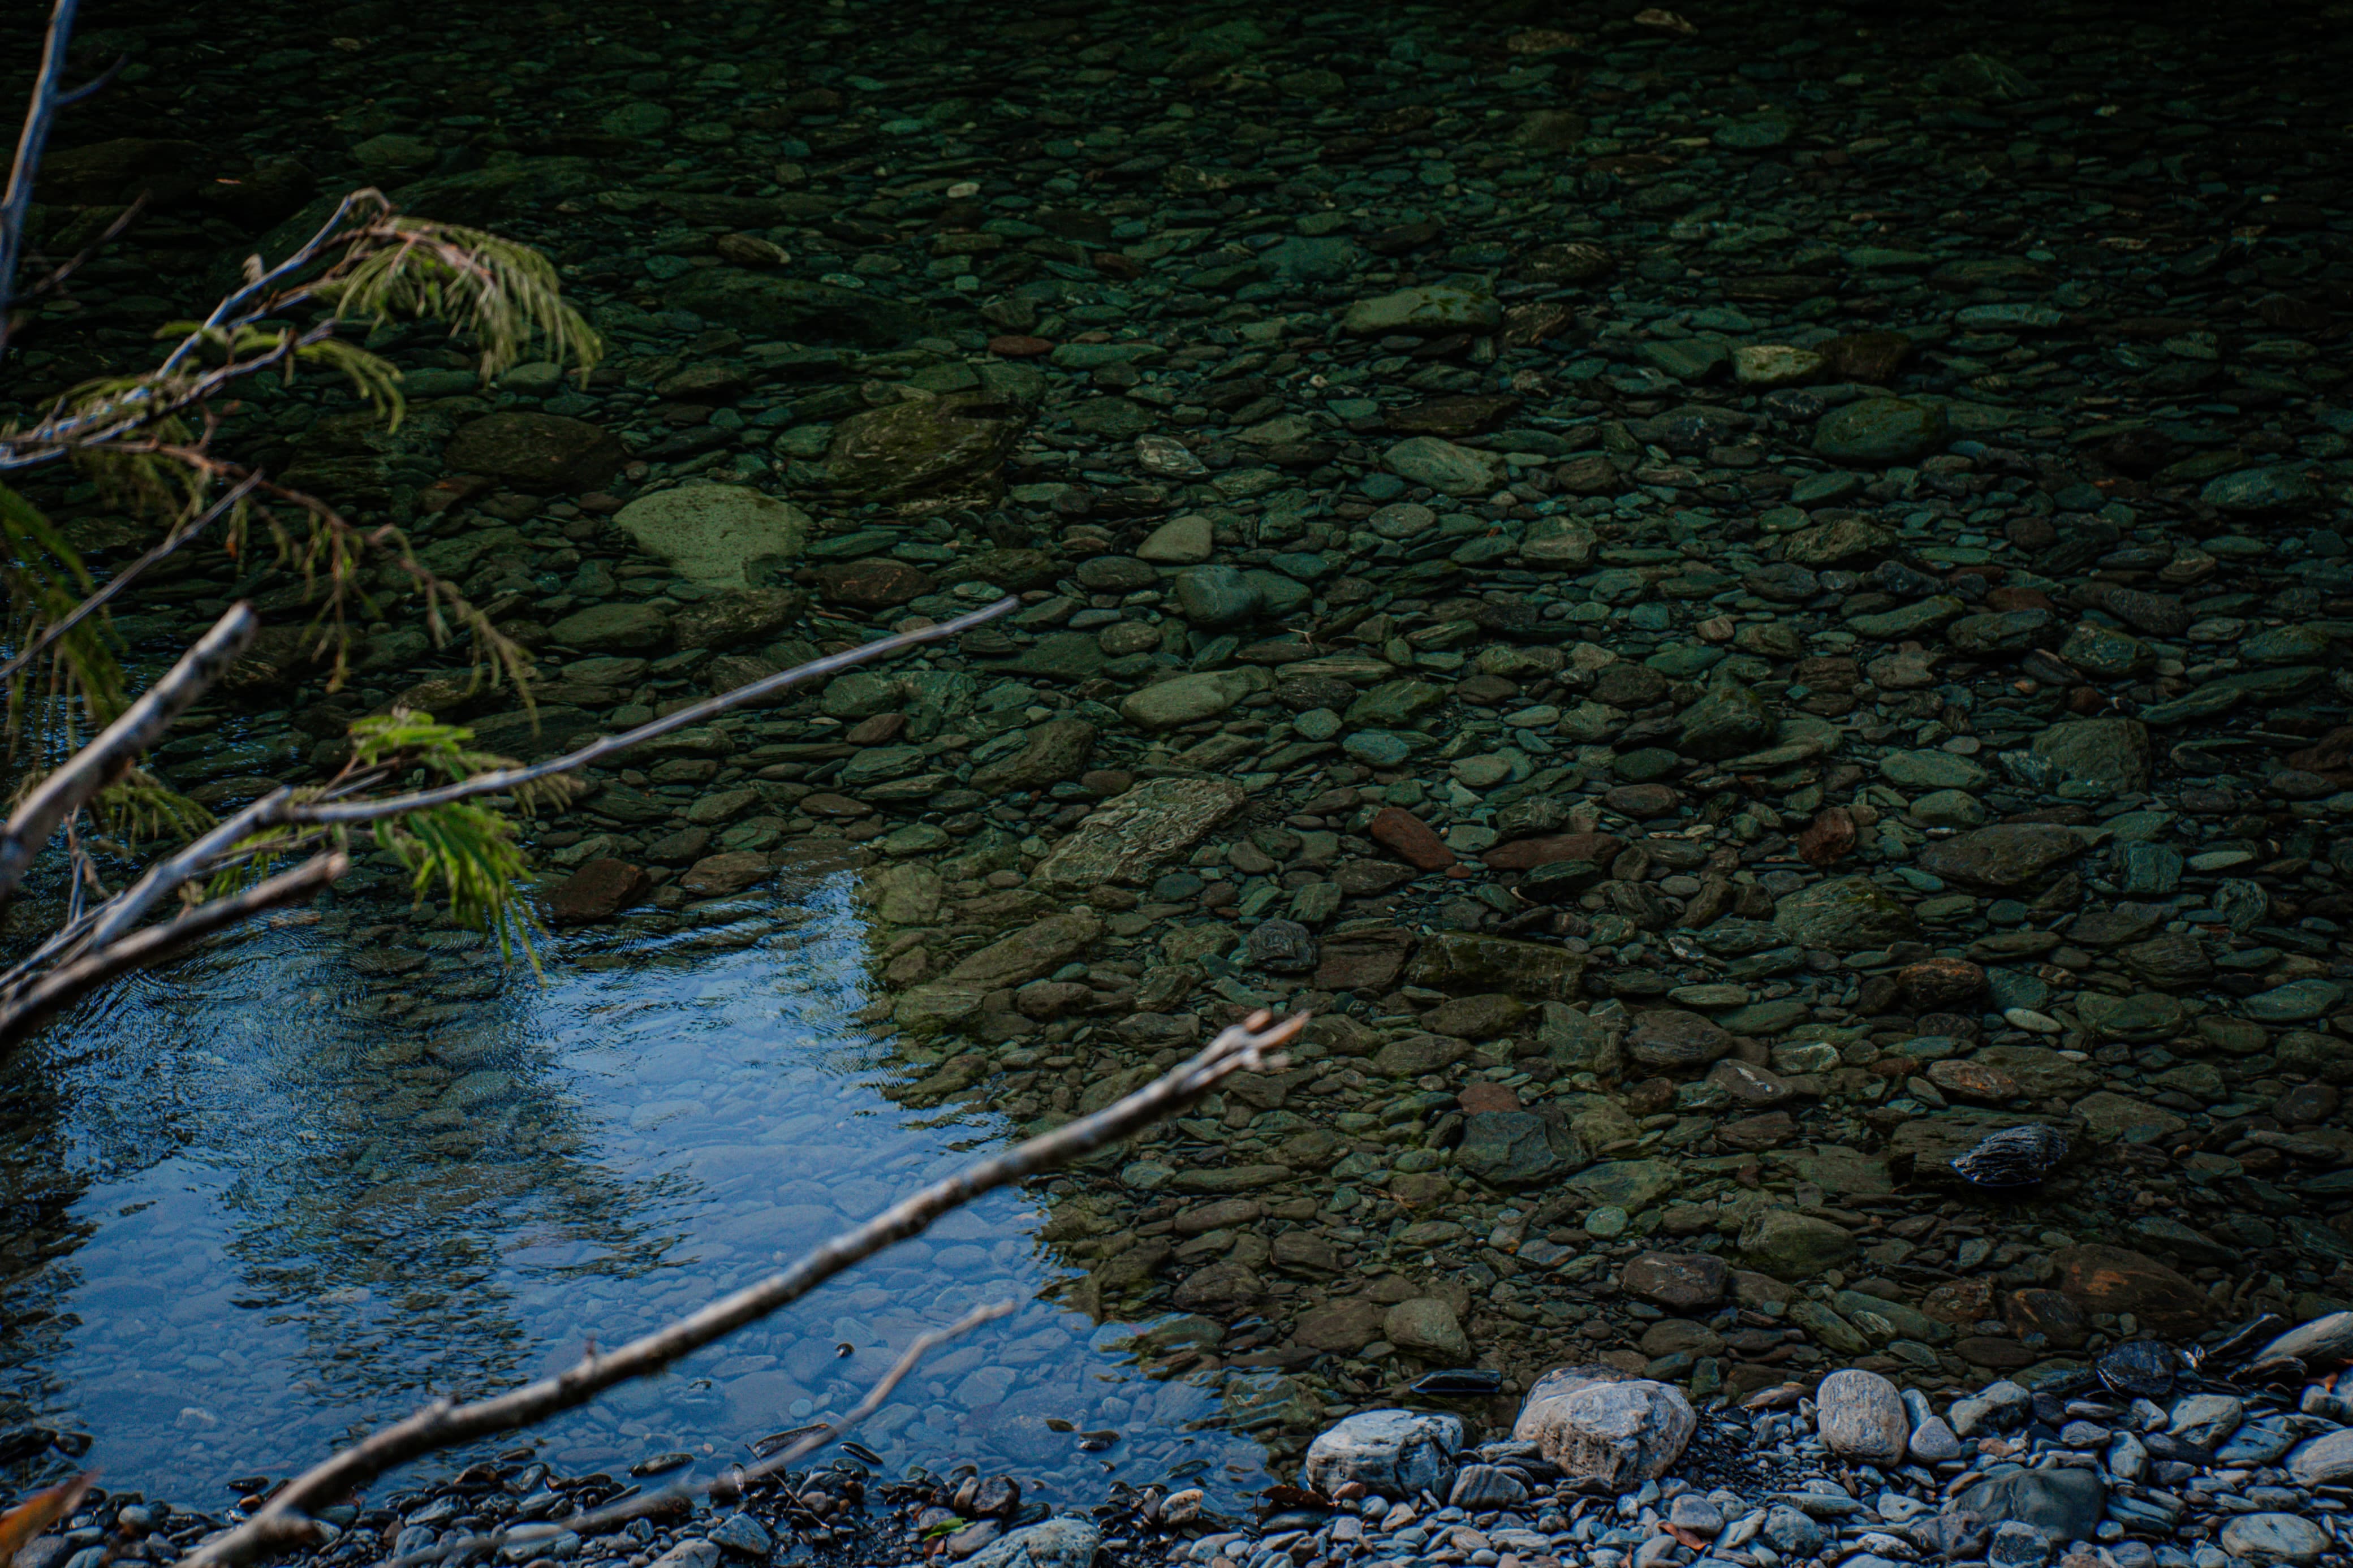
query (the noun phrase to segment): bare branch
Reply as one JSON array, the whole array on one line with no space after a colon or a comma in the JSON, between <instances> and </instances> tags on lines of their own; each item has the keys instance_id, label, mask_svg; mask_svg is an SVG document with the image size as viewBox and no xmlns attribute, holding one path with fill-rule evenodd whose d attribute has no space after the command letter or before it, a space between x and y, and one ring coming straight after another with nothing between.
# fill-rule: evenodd
<instances>
[{"instance_id":1,"label":"bare branch","mask_svg":"<svg viewBox=\"0 0 2353 1568\"><path fill-rule=\"evenodd\" d=\"M805 1296L816 1287L896 1242L919 1235L936 1219L989 1192L1089 1154L1192 1106L1237 1072L1277 1069L1287 1064L1277 1052L1308 1021L1303 1014L1276 1023L1262 1010L1220 1033L1198 1056L1110 1107L977 1163L907 1197L871 1220L824 1243L782 1272L732 1293L667 1326L606 1353L591 1351L564 1373L464 1406L440 1401L329 1458L278 1490L251 1519L195 1549L182 1568L237 1568L277 1547L316 1538L308 1515L355 1493L388 1469L435 1451L529 1426L576 1406L624 1381L647 1376Z\"/></svg>"},{"instance_id":2,"label":"bare branch","mask_svg":"<svg viewBox=\"0 0 2353 1568\"><path fill-rule=\"evenodd\" d=\"M122 569L69 614L46 628L14 658L0 665L0 680L5 680L134 582L142 574L185 543L250 492L260 481L259 475L248 475L232 490L195 519L168 531L165 539Z\"/></svg>"},{"instance_id":3,"label":"bare branch","mask_svg":"<svg viewBox=\"0 0 2353 1568\"><path fill-rule=\"evenodd\" d=\"M822 678L899 649L951 637L1018 607L1018 599L1009 596L955 619L869 643L754 681L615 736L601 738L576 751L539 763L480 774L454 784L406 795L331 803L289 804L272 821L328 825L365 823L485 795L502 793L550 776L575 772L619 755L650 741L810 680Z\"/></svg>"},{"instance_id":4,"label":"bare branch","mask_svg":"<svg viewBox=\"0 0 2353 1568\"><path fill-rule=\"evenodd\" d=\"M481 774L441 788L387 797L369 797L354 792L371 781L360 778L306 798L283 786L249 804L147 869L129 889L69 921L31 955L0 976L0 1041L5 1041L12 1012L43 992L49 979L34 977L47 965L64 964L52 973L82 973L165 900L189 882L238 858L256 834L284 826L332 829L398 816L455 801L505 792L622 753L649 741L792 687L919 644L947 638L1008 612L1018 603L1009 596L955 620L861 645L715 696L685 710L548 762ZM111 728L40 786L47 793L69 776L90 772L100 748L157 700L238 615L251 616L242 604ZM36 795L0 837L0 900L16 886L62 815L34 834ZM183 700L120 749L117 773L145 749L245 646L241 639ZM297 847L273 842L273 854ZM69 811L96 792L83 791Z\"/></svg>"},{"instance_id":5,"label":"bare branch","mask_svg":"<svg viewBox=\"0 0 2353 1568\"><path fill-rule=\"evenodd\" d=\"M157 742L174 720L221 678L255 637L259 623L250 605L239 601L173 668L100 735L33 788L0 832L0 902L11 896L59 824L135 763L135 759Z\"/></svg>"},{"instance_id":6,"label":"bare branch","mask_svg":"<svg viewBox=\"0 0 2353 1568\"><path fill-rule=\"evenodd\" d=\"M279 905L307 900L349 871L350 858L338 851L314 857L291 870L264 880L237 895L200 904L178 919L144 931L47 974L18 999L0 1010L0 1044L16 1039L58 1009L129 972L172 956L197 942Z\"/></svg>"},{"instance_id":7,"label":"bare branch","mask_svg":"<svg viewBox=\"0 0 2353 1568\"><path fill-rule=\"evenodd\" d=\"M0 192L0 353L5 354L16 273L21 259L22 237L40 164L57 110L68 99L60 88L79 0L55 0L46 37L43 55L5 190Z\"/></svg>"},{"instance_id":8,"label":"bare branch","mask_svg":"<svg viewBox=\"0 0 2353 1568\"><path fill-rule=\"evenodd\" d=\"M919 1336L883 1377L847 1415L804 1436L768 1459L745 1470L745 1479L757 1479L784 1470L792 1463L838 1440L878 1411L898 1385L933 1349L986 1322L1002 1319L1016 1310L1016 1302L1005 1301L976 1308L954 1323Z\"/></svg>"}]
</instances>

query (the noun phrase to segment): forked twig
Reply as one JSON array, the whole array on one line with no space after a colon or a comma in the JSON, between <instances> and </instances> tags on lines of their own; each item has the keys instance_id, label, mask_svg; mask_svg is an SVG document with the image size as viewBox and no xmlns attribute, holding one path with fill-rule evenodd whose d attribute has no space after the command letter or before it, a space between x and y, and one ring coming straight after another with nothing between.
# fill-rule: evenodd
<instances>
[{"instance_id":1,"label":"forked twig","mask_svg":"<svg viewBox=\"0 0 2353 1568\"><path fill-rule=\"evenodd\" d=\"M711 1480L681 1482L656 1492L628 1497L585 1514L549 1523L527 1523L484 1534L470 1535L378 1563L374 1568L420 1568L424 1564L493 1552L511 1542L521 1543L567 1531L583 1535L598 1533L680 1502L689 1502L780 1473L800 1458L839 1439L878 1411L902 1381L935 1348L983 1324L1009 1315L1017 1306L1008 1300L976 1308L952 1324L920 1335L854 1409L837 1421L818 1425L780 1452L750 1467L736 1467Z\"/></svg>"},{"instance_id":2,"label":"forked twig","mask_svg":"<svg viewBox=\"0 0 2353 1568\"><path fill-rule=\"evenodd\" d=\"M319 1537L311 1512L350 1497L387 1470L433 1452L530 1426L586 1403L608 1387L650 1374L805 1296L820 1284L984 1194L1103 1148L1193 1105L1238 1072L1278 1069L1288 1063L1277 1053L1307 1022L1303 1013L1279 1022L1261 1010L1218 1035L1198 1055L1108 1108L974 1163L818 1247L782 1272L713 1301L689 1316L606 1353L591 1351L571 1367L553 1376L473 1404L436 1403L337 1453L282 1487L251 1518L195 1548L181 1568L230 1568Z\"/></svg>"}]
</instances>

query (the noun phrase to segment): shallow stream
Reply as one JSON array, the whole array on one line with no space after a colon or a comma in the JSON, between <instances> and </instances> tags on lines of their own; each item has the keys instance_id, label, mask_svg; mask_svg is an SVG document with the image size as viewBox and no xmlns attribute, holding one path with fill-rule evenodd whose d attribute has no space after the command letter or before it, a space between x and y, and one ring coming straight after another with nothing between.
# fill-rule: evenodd
<instances>
[{"instance_id":1,"label":"shallow stream","mask_svg":"<svg viewBox=\"0 0 2353 1568\"><path fill-rule=\"evenodd\" d=\"M556 942L541 985L464 933L416 925L358 901L283 923L99 999L6 1064L0 1173L17 1240L48 1258L0 1293L0 1377L41 1424L97 1436L88 1459L108 1484L202 1507L232 1479L282 1475L435 1394L466 1394L562 1366L589 1340L610 1346L752 1279L1008 1136L990 1117L910 1112L881 1091L909 1069L852 1016L867 1005L864 912L848 870L786 879L713 920L664 935L604 935ZM745 1458L744 1442L849 1408L915 1335L989 1300L1021 1301L1018 1313L939 1352L858 1435L893 1464L1004 1468L1079 1497L1120 1476L1157 1480L1178 1466L1215 1487L1260 1478L1258 1447L1221 1426L1218 1388L1142 1374L1130 1328L1098 1326L1040 1294L1067 1275L1036 1242L1044 1209L1023 1193L999 1193L655 1383L631 1386L544 1431L541 1454L572 1474L686 1453L706 1468Z\"/></svg>"}]
</instances>

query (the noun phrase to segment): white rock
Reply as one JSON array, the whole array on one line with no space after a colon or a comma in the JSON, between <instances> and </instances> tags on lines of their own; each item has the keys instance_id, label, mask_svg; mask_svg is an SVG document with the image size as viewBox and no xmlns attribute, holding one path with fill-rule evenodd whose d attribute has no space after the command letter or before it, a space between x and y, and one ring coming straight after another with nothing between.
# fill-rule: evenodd
<instances>
[{"instance_id":1,"label":"white rock","mask_svg":"<svg viewBox=\"0 0 2353 1568\"><path fill-rule=\"evenodd\" d=\"M2170 1411L2169 1433L2201 1447L2214 1448L2237 1431L2243 1421L2244 1410L2241 1400L2225 1394L2193 1394L2177 1401Z\"/></svg>"},{"instance_id":2,"label":"white rock","mask_svg":"<svg viewBox=\"0 0 2353 1568\"><path fill-rule=\"evenodd\" d=\"M1512 1433L1514 1439L1535 1442L1544 1457L1571 1479L1596 1481L1619 1490L1630 1490L1645 1479L1656 1479L1679 1458L1696 1428L1696 1416L1682 1392L1659 1382L1627 1378L1612 1370L1596 1367L1556 1368L1542 1376L1526 1395Z\"/></svg>"},{"instance_id":3,"label":"white rock","mask_svg":"<svg viewBox=\"0 0 2353 1568\"><path fill-rule=\"evenodd\" d=\"M1911 1428L1910 1418L1896 1385L1882 1375L1859 1369L1844 1369L1825 1378L1816 1391L1818 1434L1834 1455L1888 1468L1903 1461Z\"/></svg>"},{"instance_id":4,"label":"white rock","mask_svg":"<svg viewBox=\"0 0 2353 1568\"><path fill-rule=\"evenodd\" d=\"M1077 1517L1055 1517L1011 1532L968 1559L968 1568L1090 1568L1101 1545L1101 1532L1090 1520Z\"/></svg>"},{"instance_id":5,"label":"white rock","mask_svg":"<svg viewBox=\"0 0 2353 1568\"><path fill-rule=\"evenodd\" d=\"M1394 1409L1356 1413L1318 1435L1307 1448L1303 1475L1309 1486L1326 1494L1350 1481L1360 1481L1368 1491L1384 1497L1410 1499L1426 1490L1442 1498L1449 1493L1457 1469L1454 1457L1463 1439L1462 1423L1453 1415Z\"/></svg>"},{"instance_id":6,"label":"white rock","mask_svg":"<svg viewBox=\"0 0 2353 1568\"><path fill-rule=\"evenodd\" d=\"M1957 1436L1969 1438L1982 1430L1991 1430L2022 1416L2031 1406L2031 1394L2022 1386L2003 1379L1989 1385L1974 1396L1955 1401L1947 1414L1950 1424Z\"/></svg>"},{"instance_id":7,"label":"white rock","mask_svg":"<svg viewBox=\"0 0 2353 1568\"><path fill-rule=\"evenodd\" d=\"M2276 1511L2236 1516L2223 1525L2219 1541L2223 1551L2232 1558L2256 1564L2312 1564L2328 1550L2329 1538L2317 1525L2299 1516Z\"/></svg>"}]
</instances>

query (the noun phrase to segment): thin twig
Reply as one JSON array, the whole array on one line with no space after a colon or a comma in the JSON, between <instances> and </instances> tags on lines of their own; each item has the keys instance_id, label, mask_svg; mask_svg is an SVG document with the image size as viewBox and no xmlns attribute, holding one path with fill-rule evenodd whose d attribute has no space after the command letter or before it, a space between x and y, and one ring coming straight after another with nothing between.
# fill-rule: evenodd
<instances>
[{"instance_id":1,"label":"thin twig","mask_svg":"<svg viewBox=\"0 0 2353 1568\"><path fill-rule=\"evenodd\" d=\"M101 907L80 945L97 949L127 934L158 902L195 878L210 873L235 847L267 823L269 815L292 799L293 791L281 785L245 806L170 856L151 865L136 882Z\"/></svg>"},{"instance_id":2,"label":"thin twig","mask_svg":"<svg viewBox=\"0 0 2353 1568\"><path fill-rule=\"evenodd\" d=\"M74 255L53 268L36 283L16 292L16 302L36 299L58 288L75 271L122 234L144 212L153 193L142 191L109 226L107 229Z\"/></svg>"},{"instance_id":3,"label":"thin twig","mask_svg":"<svg viewBox=\"0 0 2353 1568\"><path fill-rule=\"evenodd\" d=\"M820 1284L989 1192L1082 1157L1190 1107L1240 1071L1278 1070L1287 1064L1278 1052L1308 1021L1303 1013L1277 1023L1263 1010L1219 1034L1198 1056L1104 1110L988 1157L907 1197L872 1219L826 1242L778 1274L732 1293L669 1325L606 1353L591 1351L571 1367L552 1377L463 1406L441 1400L337 1453L280 1488L254 1516L183 1558L183 1568L237 1568L275 1549L317 1539L311 1513L356 1493L387 1470L433 1452L539 1423L623 1382L657 1373L680 1359L804 1297Z\"/></svg>"},{"instance_id":4,"label":"thin twig","mask_svg":"<svg viewBox=\"0 0 2353 1568\"><path fill-rule=\"evenodd\" d=\"M199 516L167 533L166 538L121 570L105 584L42 632L14 658L0 665L0 680L5 680L127 587L150 567L170 555L250 492L260 482L259 475L250 475Z\"/></svg>"},{"instance_id":5,"label":"thin twig","mask_svg":"<svg viewBox=\"0 0 2353 1568\"><path fill-rule=\"evenodd\" d=\"M174 720L223 676L257 634L259 620L249 605L240 602L233 605L176 664L100 735L33 788L0 832L0 902L10 897L60 823L135 763L136 758L155 744Z\"/></svg>"},{"instance_id":6,"label":"thin twig","mask_svg":"<svg viewBox=\"0 0 2353 1568\"><path fill-rule=\"evenodd\" d=\"M343 824L365 823L485 795L505 792L553 775L573 773L625 753L659 736L696 725L724 712L899 649L951 637L1017 608L1019 601L1010 595L950 621L881 639L796 667L733 689L617 735L599 739L570 753L535 764L488 773L427 791L335 804L294 803L286 807L277 820L289 823Z\"/></svg>"},{"instance_id":7,"label":"thin twig","mask_svg":"<svg viewBox=\"0 0 2353 1568\"><path fill-rule=\"evenodd\" d=\"M724 1489L743 1486L784 1471L790 1464L839 1439L873 1415L920 1362L939 1345L1015 1311L1017 1304L1008 1300L976 1308L949 1326L921 1334L855 1408L839 1420L818 1426L776 1455L748 1467L735 1467L721 1477L701 1481L682 1481L655 1492L631 1496L586 1513L550 1523L528 1522L485 1534L470 1535L378 1563L373 1568L416 1568L451 1558L490 1554L510 1542L523 1542L567 1531L582 1535L597 1534L676 1503L695 1501Z\"/></svg>"},{"instance_id":8,"label":"thin twig","mask_svg":"<svg viewBox=\"0 0 2353 1568\"><path fill-rule=\"evenodd\" d=\"M94 96L110 85L130 63L131 58L127 53L119 56L96 78L80 87L60 93L56 101L58 108L69 107Z\"/></svg>"},{"instance_id":9,"label":"thin twig","mask_svg":"<svg viewBox=\"0 0 2353 1568\"><path fill-rule=\"evenodd\" d=\"M1018 602L1008 597L953 621L879 640L784 671L543 763L485 773L442 788L394 796L303 800L292 789L278 788L247 805L172 856L152 866L137 882L101 909L83 944L95 949L123 935L160 900L194 878L209 870L236 845L254 833L286 825L343 826L372 822L480 795L501 793L551 776L575 772L666 734L795 685L924 642L943 639L1005 613Z\"/></svg>"},{"instance_id":10,"label":"thin twig","mask_svg":"<svg viewBox=\"0 0 2353 1568\"><path fill-rule=\"evenodd\" d=\"M281 786L254 801L147 869L130 888L77 917L0 977L0 1044L22 1032L17 1015L37 995L49 1012L68 999L52 984L61 975L103 975L102 958L111 943L128 940L140 921L181 887L248 854L252 836L280 826L334 829L392 818L466 798L511 791L548 777L577 771L652 740L790 688L919 644L942 640L1008 612L1019 603L1009 596L955 620L871 642L778 673L543 763L495 771L434 790L393 796L352 798L369 778L338 780L323 791L299 792ZM28 816L46 792L63 787L59 781L90 772L100 746L152 708L171 686L173 707L157 723L140 722L137 742L108 747L119 775L232 660L244 643L211 664L200 685L190 686L181 678L239 614L251 623L250 608L241 604L100 738L49 777L0 834L0 900L5 900L62 818ZM273 855L301 847L300 844L270 843ZM76 810L96 788L72 802Z\"/></svg>"}]
</instances>

